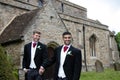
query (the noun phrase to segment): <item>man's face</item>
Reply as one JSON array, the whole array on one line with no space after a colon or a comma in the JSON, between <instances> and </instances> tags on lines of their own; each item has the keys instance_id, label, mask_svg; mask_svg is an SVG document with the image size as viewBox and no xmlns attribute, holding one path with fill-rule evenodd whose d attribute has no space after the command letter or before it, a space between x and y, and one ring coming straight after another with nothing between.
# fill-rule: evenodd
<instances>
[{"instance_id":1,"label":"man's face","mask_svg":"<svg viewBox=\"0 0 120 80\"><path fill-rule=\"evenodd\" d=\"M72 36L68 34L63 36L63 40L65 45L69 45L71 43L72 37Z\"/></svg>"},{"instance_id":2,"label":"man's face","mask_svg":"<svg viewBox=\"0 0 120 80\"><path fill-rule=\"evenodd\" d=\"M40 34L36 33L34 34L33 35L33 40L34 42L38 42L40 39Z\"/></svg>"}]
</instances>

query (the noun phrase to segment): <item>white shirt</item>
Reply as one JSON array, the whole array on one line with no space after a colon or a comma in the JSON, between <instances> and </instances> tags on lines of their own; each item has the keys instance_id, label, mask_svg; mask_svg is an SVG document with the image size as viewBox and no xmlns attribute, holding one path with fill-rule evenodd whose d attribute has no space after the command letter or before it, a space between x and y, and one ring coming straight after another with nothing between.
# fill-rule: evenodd
<instances>
[{"instance_id":1,"label":"white shirt","mask_svg":"<svg viewBox=\"0 0 120 80\"><path fill-rule=\"evenodd\" d=\"M32 68L36 68L35 62L34 61L35 53L37 45L37 42L36 45L33 49L33 43L35 42L32 42L31 47L31 59L30 66L28 67Z\"/></svg>"},{"instance_id":2,"label":"white shirt","mask_svg":"<svg viewBox=\"0 0 120 80\"><path fill-rule=\"evenodd\" d=\"M60 64L58 73L58 77L62 77L62 78L66 77L65 73L64 72L63 66L65 61L66 55L70 47L70 45L69 45L67 50L64 52L64 48L65 44L62 48L60 58Z\"/></svg>"}]
</instances>

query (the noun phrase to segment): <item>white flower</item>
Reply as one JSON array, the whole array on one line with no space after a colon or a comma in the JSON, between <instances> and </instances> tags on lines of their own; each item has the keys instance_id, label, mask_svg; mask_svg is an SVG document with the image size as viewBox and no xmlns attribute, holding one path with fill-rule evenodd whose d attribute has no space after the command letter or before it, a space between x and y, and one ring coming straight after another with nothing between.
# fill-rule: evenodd
<instances>
[{"instance_id":1,"label":"white flower","mask_svg":"<svg viewBox=\"0 0 120 80\"><path fill-rule=\"evenodd\" d=\"M69 51L68 50L67 55L72 55L71 52L73 51Z\"/></svg>"},{"instance_id":2,"label":"white flower","mask_svg":"<svg viewBox=\"0 0 120 80\"><path fill-rule=\"evenodd\" d=\"M40 45L36 47L39 49L41 49Z\"/></svg>"}]
</instances>

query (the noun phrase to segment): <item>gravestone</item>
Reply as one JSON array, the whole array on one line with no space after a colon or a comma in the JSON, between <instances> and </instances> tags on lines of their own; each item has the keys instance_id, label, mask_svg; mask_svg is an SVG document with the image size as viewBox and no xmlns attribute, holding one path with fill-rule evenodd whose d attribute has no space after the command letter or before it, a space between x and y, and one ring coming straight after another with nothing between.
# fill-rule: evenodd
<instances>
[{"instance_id":1,"label":"gravestone","mask_svg":"<svg viewBox=\"0 0 120 80\"><path fill-rule=\"evenodd\" d=\"M97 59L95 63L96 71L97 72L103 72L104 70L104 68L102 62L98 60Z\"/></svg>"},{"instance_id":2,"label":"gravestone","mask_svg":"<svg viewBox=\"0 0 120 80\"><path fill-rule=\"evenodd\" d=\"M112 65L114 66L114 70L116 71L120 71L120 63L116 62Z\"/></svg>"},{"instance_id":3,"label":"gravestone","mask_svg":"<svg viewBox=\"0 0 120 80\"><path fill-rule=\"evenodd\" d=\"M25 72L21 69L20 68L18 73L19 75L19 80L25 80Z\"/></svg>"}]
</instances>

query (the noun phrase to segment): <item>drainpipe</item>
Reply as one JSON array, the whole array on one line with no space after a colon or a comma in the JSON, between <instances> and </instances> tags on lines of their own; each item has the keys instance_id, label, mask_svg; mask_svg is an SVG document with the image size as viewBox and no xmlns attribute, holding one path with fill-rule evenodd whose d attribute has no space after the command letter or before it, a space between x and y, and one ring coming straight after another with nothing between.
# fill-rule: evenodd
<instances>
[{"instance_id":1,"label":"drainpipe","mask_svg":"<svg viewBox=\"0 0 120 80\"><path fill-rule=\"evenodd\" d=\"M85 40L85 27L83 23L83 40L84 52L84 60L86 71L87 72L88 71L87 67L86 58L86 53Z\"/></svg>"}]
</instances>

